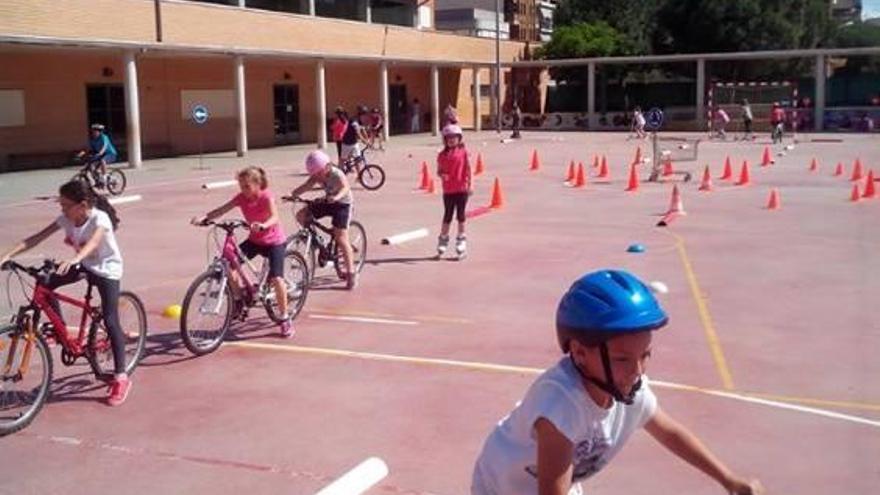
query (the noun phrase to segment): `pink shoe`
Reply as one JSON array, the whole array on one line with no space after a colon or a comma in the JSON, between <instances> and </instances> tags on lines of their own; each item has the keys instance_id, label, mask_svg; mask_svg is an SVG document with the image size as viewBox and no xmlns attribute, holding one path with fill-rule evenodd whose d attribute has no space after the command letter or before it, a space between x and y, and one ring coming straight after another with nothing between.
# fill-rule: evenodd
<instances>
[{"instance_id":1,"label":"pink shoe","mask_svg":"<svg viewBox=\"0 0 880 495\"><path fill-rule=\"evenodd\" d=\"M296 332L291 321L287 320L280 324L281 330L281 334L282 338L288 339L294 337Z\"/></svg>"},{"instance_id":2,"label":"pink shoe","mask_svg":"<svg viewBox=\"0 0 880 495\"><path fill-rule=\"evenodd\" d=\"M107 399L107 403L109 406L116 407L121 405L125 402L133 384L128 377L121 379L114 379L110 385L110 393Z\"/></svg>"}]
</instances>

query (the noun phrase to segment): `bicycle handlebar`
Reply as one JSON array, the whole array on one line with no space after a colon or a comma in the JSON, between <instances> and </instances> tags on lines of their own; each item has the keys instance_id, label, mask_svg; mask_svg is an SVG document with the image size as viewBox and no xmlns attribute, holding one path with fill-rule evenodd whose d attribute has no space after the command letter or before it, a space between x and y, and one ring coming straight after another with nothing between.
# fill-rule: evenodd
<instances>
[{"instance_id":1,"label":"bicycle handlebar","mask_svg":"<svg viewBox=\"0 0 880 495\"><path fill-rule=\"evenodd\" d=\"M59 263L52 259L45 259L40 266L25 266L13 260L8 260L0 266L0 270L9 271L21 271L26 273L33 278L37 278L54 273L60 265Z\"/></svg>"},{"instance_id":2,"label":"bicycle handlebar","mask_svg":"<svg viewBox=\"0 0 880 495\"><path fill-rule=\"evenodd\" d=\"M227 231L227 232L231 232L239 228L249 229L251 225L247 222L242 220L232 220L219 222L213 220L209 220L201 222L196 225L206 227L211 226L215 226Z\"/></svg>"}]
</instances>

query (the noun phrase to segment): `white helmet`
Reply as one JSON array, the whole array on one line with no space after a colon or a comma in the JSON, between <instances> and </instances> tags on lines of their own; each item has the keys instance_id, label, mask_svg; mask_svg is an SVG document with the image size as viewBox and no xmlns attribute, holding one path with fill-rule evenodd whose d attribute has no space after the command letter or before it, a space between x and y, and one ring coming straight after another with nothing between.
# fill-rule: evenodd
<instances>
[{"instance_id":1,"label":"white helmet","mask_svg":"<svg viewBox=\"0 0 880 495\"><path fill-rule=\"evenodd\" d=\"M460 126L454 124L450 124L445 126L442 130L442 135L444 138L449 136L458 135L459 137L463 136L462 130Z\"/></svg>"},{"instance_id":2,"label":"white helmet","mask_svg":"<svg viewBox=\"0 0 880 495\"><path fill-rule=\"evenodd\" d=\"M325 170L330 162L329 156L324 152L320 150L314 150L307 155L306 160L306 169L309 175L314 175Z\"/></svg>"}]
</instances>

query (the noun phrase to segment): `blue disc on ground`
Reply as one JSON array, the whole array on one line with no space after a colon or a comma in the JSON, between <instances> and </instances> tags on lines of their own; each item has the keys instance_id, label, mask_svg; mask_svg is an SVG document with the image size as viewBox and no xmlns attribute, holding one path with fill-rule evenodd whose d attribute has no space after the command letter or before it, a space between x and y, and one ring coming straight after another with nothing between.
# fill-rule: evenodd
<instances>
[{"instance_id":1,"label":"blue disc on ground","mask_svg":"<svg viewBox=\"0 0 880 495\"><path fill-rule=\"evenodd\" d=\"M641 244L632 244L627 248L627 252L634 253L641 253L645 252L645 246Z\"/></svg>"}]
</instances>

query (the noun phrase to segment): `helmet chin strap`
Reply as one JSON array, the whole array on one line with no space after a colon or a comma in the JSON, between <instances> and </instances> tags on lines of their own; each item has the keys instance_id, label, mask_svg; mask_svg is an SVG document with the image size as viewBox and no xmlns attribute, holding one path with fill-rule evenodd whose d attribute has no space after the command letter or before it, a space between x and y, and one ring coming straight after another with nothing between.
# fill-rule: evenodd
<instances>
[{"instance_id":1,"label":"helmet chin strap","mask_svg":"<svg viewBox=\"0 0 880 495\"><path fill-rule=\"evenodd\" d=\"M636 382L628 394L621 392L614 382L607 345L604 341L599 345L605 376L605 382L594 377L587 375L578 365L571 354L568 354L575 368L581 376L584 379L598 387L605 392L611 395L614 400L629 405L633 404L635 396L642 384L641 376Z\"/></svg>"}]
</instances>

